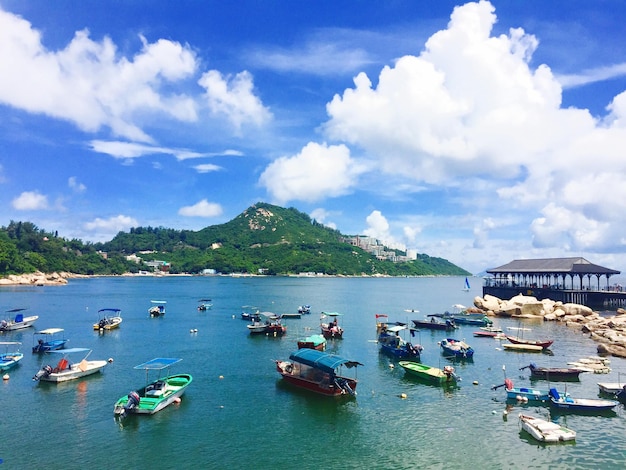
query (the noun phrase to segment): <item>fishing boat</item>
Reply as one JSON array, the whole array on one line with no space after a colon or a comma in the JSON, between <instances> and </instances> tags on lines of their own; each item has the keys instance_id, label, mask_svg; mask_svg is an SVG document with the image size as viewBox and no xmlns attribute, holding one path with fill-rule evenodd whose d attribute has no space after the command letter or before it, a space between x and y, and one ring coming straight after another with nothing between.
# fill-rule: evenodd
<instances>
[{"instance_id":1,"label":"fishing boat","mask_svg":"<svg viewBox=\"0 0 626 470\"><path fill-rule=\"evenodd\" d=\"M480 327L478 331L473 331L473 336L478 337L488 337L498 339L505 339L506 337L501 328L491 325Z\"/></svg>"},{"instance_id":2,"label":"fishing boat","mask_svg":"<svg viewBox=\"0 0 626 470\"><path fill-rule=\"evenodd\" d=\"M380 351L395 358L405 360L409 359L419 361L421 352L423 349L421 345L414 345L401 337L399 333L404 332L408 329L406 324L399 322L393 324L389 324L384 320L380 320L381 318L386 319L388 315L382 314L376 314L376 322L377 341L380 347Z\"/></svg>"},{"instance_id":3,"label":"fishing boat","mask_svg":"<svg viewBox=\"0 0 626 470\"><path fill-rule=\"evenodd\" d=\"M590 413L597 412L610 411L620 403L614 400L600 399L574 398L567 396L563 396L554 388L550 388L549 392L551 404L554 408L561 410L565 410L573 412Z\"/></svg>"},{"instance_id":4,"label":"fishing boat","mask_svg":"<svg viewBox=\"0 0 626 470\"><path fill-rule=\"evenodd\" d=\"M512 343L508 344L502 344L502 347L506 350L520 351L527 352L543 352L544 348L540 346L536 345L528 344L517 344Z\"/></svg>"},{"instance_id":5,"label":"fishing boat","mask_svg":"<svg viewBox=\"0 0 626 470\"><path fill-rule=\"evenodd\" d=\"M448 365L441 369L417 362L409 361L399 361L399 365L403 368L406 374L413 376L433 384L451 384L456 383L457 379L454 368Z\"/></svg>"},{"instance_id":6,"label":"fishing boat","mask_svg":"<svg viewBox=\"0 0 626 470\"><path fill-rule=\"evenodd\" d=\"M559 424L536 417L520 414L519 417L522 429L531 435L535 439L541 442L552 443L576 440L576 432Z\"/></svg>"},{"instance_id":7,"label":"fishing boat","mask_svg":"<svg viewBox=\"0 0 626 470\"><path fill-rule=\"evenodd\" d=\"M506 396L507 400L515 400L519 402L536 402L547 403L550 401L549 390L545 389L538 389L523 387L514 388L513 382L510 378L506 378L503 384L491 387L492 391L505 386Z\"/></svg>"},{"instance_id":8,"label":"fishing boat","mask_svg":"<svg viewBox=\"0 0 626 470\"><path fill-rule=\"evenodd\" d=\"M155 317L164 316L166 312L166 307L167 301L165 301L151 300L152 305L148 310L148 312L151 317Z\"/></svg>"},{"instance_id":9,"label":"fishing boat","mask_svg":"<svg viewBox=\"0 0 626 470\"><path fill-rule=\"evenodd\" d=\"M314 349L320 351L325 351L327 341L322 334L315 334L298 340L297 344L299 349L305 348Z\"/></svg>"},{"instance_id":10,"label":"fishing boat","mask_svg":"<svg viewBox=\"0 0 626 470\"><path fill-rule=\"evenodd\" d=\"M241 319L248 321L255 322L261 322L261 318L260 313L257 307L246 305L242 307Z\"/></svg>"},{"instance_id":11,"label":"fishing boat","mask_svg":"<svg viewBox=\"0 0 626 470\"><path fill-rule=\"evenodd\" d=\"M280 318L283 319L300 319L302 315L302 314L298 312L299 313L284 313L280 315Z\"/></svg>"},{"instance_id":12,"label":"fishing boat","mask_svg":"<svg viewBox=\"0 0 626 470\"><path fill-rule=\"evenodd\" d=\"M342 375L343 366L350 369L364 364L334 355L311 349L304 348L292 353L288 361L275 360L277 371L287 383L300 388L326 396L336 397L343 396L356 396L357 379Z\"/></svg>"},{"instance_id":13,"label":"fishing boat","mask_svg":"<svg viewBox=\"0 0 626 470\"><path fill-rule=\"evenodd\" d=\"M0 346L5 346L5 351L0 354L0 371L6 371L17 365L19 361L23 358L23 353L19 352L17 346L21 345L21 342L0 342Z\"/></svg>"},{"instance_id":14,"label":"fishing boat","mask_svg":"<svg viewBox=\"0 0 626 470\"><path fill-rule=\"evenodd\" d=\"M131 414L153 414L175 402L179 402L186 389L191 383L193 379L190 374L181 374L169 375L170 367L183 359L177 358L155 358L151 360L133 367L137 370L144 370L146 374L146 385L141 388L134 390L118 399L114 406L114 414L121 417ZM156 380L149 376L156 371Z\"/></svg>"},{"instance_id":15,"label":"fishing boat","mask_svg":"<svg viewBox=\"0 0 626 470\"><path fill-rule=\"evenodd\" d=\"M99 331L110 330L118 328L122 322L122 318L120 314L121 309L113 308L102 308L98 312L100 319L98 322L93 324L93 329Z\"/></svg>"},{"instance_id":16,"label":"fishing boat","mask_svg":"<svg viewBox=\"0 0 626 470\"><path fill-rule=\"evenodd\" d=\"M199 311L206 311L212 308L213 304L210 303L212 299L201 299L197 302L199 302L197 309Z\"/></svg>"},{"instance_id":17,"label":"fishing boat","mask_svg":"<svg viewBox=\"0 0 626 470\"><path fill-rule=\"evenodd\" d=\"M303 314L310 314L311 312L311 306L309 305L302 305L298 307L298 313Z\"/></svg>"},{"instance_id":18,"label":"fishing boat","mask_svg":"<svg viewBox=\"0 0 626 470\"><path fill-rule=\"evenodd\" d=\"M542 339L536 340L526 339L520 336L516 336L506 335L507 340L512 344L523 345L538 346L543 349L547 349L553 344L554 340L552 339Z\"/></svg>"},{"instance_id":19,"label":"fishing boat","mask_svg":"<svg viewBox=\"0 0 626 470\"><path fill-rule=\"evenodd\" d=\"M50 351L46 354L58 354L62 356L55 367L44 365L33 377L33 381L61 382L78 379L87 376L100 372L107 365L107 361L103 360L87 360L88 356L91 354L92 350L87 348L71 348L67 349ZM74 363L69 362L69 358L72 354L81 354L81 361Z\"/></svg>"},{"instance_id":20,"label":"fishing boat","mask_svg":"<svg viewBox=\"0 0 626 470\"><path fill-rule=\"evenodd\" d=\"M23 311L27 309L21 308L17 308L6 311L11 316L16 315L11 319L7 319L0 321L0 331L12 331L32 327L37 319L40 317L36 316L30 316L24 317Z\"/></svg>"},{"instance_id":21,"label":"fishing boat","mask_svg":"<svg viewBox=\"0 0 626 470\"><path fill-rule=\"evenodd\" d=\"M586 371L576 368L562 368L540 367L536 366L533 362L526 366L522 367L518 370L530 369L532 379L542 379L554 381L575 381L579 380L579 374Z\"/></svg>"},{"instance_id":22,"label":"fishing boat","mask_svg":"<svg viewBox=\"0 0 626 470\"><path fill-rule=\"evenodd\" d=\"M49 328L47 329L41 330L34 333L33 340L35 343L32 348L32 353L42 353L63 348L68 341L66 338L55 338L55 336L65 331L61 328Z\"/></svg>"},{"instance_id":23,"label":"fishing boat","mask_svg":"<svg viewBox=\"0 0 626 470\"><path fill-rule=\"evenodd\" d=\"M438 320L437 317L431 317L430 320L411 320L415 328L421 329L442 330L450 331L456 329L457 327L454 319L445 319L445 321Z\"/></svg>"},{"instance_id":24,"label":"fishing boat","mask_svg":"<svg viewBox=\"0 0 626 470\"><path fill-rule=\"evenodd\" d=\"M279 316L271 312L258 312L259 320L246 325L250 334L265 334L273 336L282 336L286 334L287 328L281 322Z\"/></svg>"},{"instance_id":25,"label":"fishing boat","mask_svg":"<svg viewBox=\"0 0 626 470\"><path fill-rule=\"evenodd\" d=\"M453 312L446 311L442 314L429 314L428 317L437 317L445 319L453 319L457 325L464 324L470 325L485 326L493 324L492 320L483 313L477 312L468 312L466 307L461 304L453 304Z\"/></svg>"},{"instance_id":26,"label":"fishing boat","mask_svg":"<svg viewBox=\"0 0 626 470\"><path fill-rule=\"evenodd\" d=\"M474 351L472 347L464 341L451 338L446 338L439 343L442 350L444 356L459 358L473 358Z\"/></svg>"},{"instance_id":27,"label":"fishing boat","mask_svg":"<svg viewBox=\"0 0 626 470\"><path fill-rule=\"evenodd\" d=\"M329 322L321 322L320 325L322 335L327 339L343 339L343 329L338 323L338 318L343 314L335 312L322 312L320 319L322 320L328 317L333 319Z\"/></svg>"}]
</instances>

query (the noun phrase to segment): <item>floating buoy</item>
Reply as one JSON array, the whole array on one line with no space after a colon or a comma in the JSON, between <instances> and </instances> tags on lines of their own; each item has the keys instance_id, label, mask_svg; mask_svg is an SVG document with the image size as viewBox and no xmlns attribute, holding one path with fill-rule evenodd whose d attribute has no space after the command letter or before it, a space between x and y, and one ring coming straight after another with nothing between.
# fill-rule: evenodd
<instances>
[{"instance_id":1,"label":"floating buoy","mask_svg":"<svg viewBox=\"0 0 626 470\"><path fill-rule=\"evenodd\" d=\"M390 362L389 367L392 369L396 368L395 367L395 365L391 363Z\"/></svg>"},{"instance_id":2,"label":"floating buoy","mask_svg":"<svg viewBox=\"0 0 626 470\"><path fill-rule=\"evenodd\" d=\"M193 333L193 329L190 329L190 333Z\"/></svg>"},{"instance_id":3,"label":"floating buoy","mask_svg":"<svg viewBox=\"0 0 626 470\"><path fill-rule=\"evenodd\" d=\"M198 329L196 328L192 331L195 333L199 332L198 331Z\"/></svg>"},{"instance_id":4,"label":"floating buoy","mask_svg":"<svg viewBox=\"0 0 626 470\"><path fill-rule=\"evenodd\" d=\"M173 401L178 404L179 403L181 402L181 398L180 397L176 397Z\"/></svg>"},{"instance_id":5,"label":"floating buoy","mask_svg":"<svg viewBox=\"0 0 626 470\"><path fill-rule=\"evenodd\" d=\"M529 401L528 397L524 397L526 396L522 397L522 401L523 403L527 403Z\"/></svg>"},{"instance_id":6,"label":"floating buoy","mask_svg":"<svg viewBox=\"0 0 626 470\"><path fill-rule=\"evenodd\" d=\"M112 357L111 357L109 358L108 358L107 362L109 363L113 363L114 361Z\"/></svg>"},{"instance_id":7,"label":"floating buoy","mask_svg":"<svg viewBox=\"0 0 626 470\"><path fill-rule=\"evenodd\" d=\"M473 385L478 385L479 383L476 379L474 382L473 380Z\"/></svg>"},{"instance_id":8,"label":"floating buoy","mask_svg":"<svg viewBox=\"0 0 626 470\"><path fill-rule=\"evenodd\" d=\"M5 374L4 374L2 378L6 381L9 380L10 377L8 373L7 373Z\"/></svg>"},{"instance_id":9,"label":"floating buoy","mask_svg":"<svg viewBox=\"0 0 626 470\"><path fill-rule=\"evenodd\" d=\"M224 379L224 377L225 376L221 375L220 374L219 379Z\"/></svg>"},{"instance_id":10,"label":"floating buoy","mask_svg":"<svg viewBox=\"0 0 626 470\"><path fill-rule=\"evenodd\" d=\"M508 415L508 411L506 410L504 410L503 413L504 416Z\"/></svg>"},{"instance_id":11,"label":"floating buoy","mask_svg":"<svg viewBox=\"0 0 626 470\"><path fill-rule=\"evenodd\" d=\"M402 393L398 396L402 399L406 399L407 398L407 394L406 393Z\"/></svg>"}]
</instances>

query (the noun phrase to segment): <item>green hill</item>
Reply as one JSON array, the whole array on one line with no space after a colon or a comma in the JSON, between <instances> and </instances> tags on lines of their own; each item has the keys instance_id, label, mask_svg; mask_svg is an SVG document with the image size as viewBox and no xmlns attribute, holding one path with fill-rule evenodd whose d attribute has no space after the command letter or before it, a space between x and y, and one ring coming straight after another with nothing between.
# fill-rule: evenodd
<instances>
[{"instance_id":1,"label":"green hill","mask_svg":"<svg viewBox=\"0 0 626 470\"><path fill-rule=\"evenodd\" d=\"M179 230L160 227L138 227L119 233L109 242L94 244L65 239L44 231L27 222L13 222L0 229L0 275L28 272L39 270L44 272L65 271L80 274L120 274L128 271L135 272L146 267L126 260L127 255L136 254L146 261L159 260L168 263L172 273L200 273L207 268L221 273L282 274L310 272L332 275L377 275L404 276L429 275L470 275L467 271L441 258L434 258L424 254L418 255L416 260L397 262L379 259L371 253L346 242L348 237L313 220L307 215L293 208L286 208L258 202L227 223L207 227L199 231ZM403 252L386 249L387 253L403 256Z\"/></svg>"}]
</instances>

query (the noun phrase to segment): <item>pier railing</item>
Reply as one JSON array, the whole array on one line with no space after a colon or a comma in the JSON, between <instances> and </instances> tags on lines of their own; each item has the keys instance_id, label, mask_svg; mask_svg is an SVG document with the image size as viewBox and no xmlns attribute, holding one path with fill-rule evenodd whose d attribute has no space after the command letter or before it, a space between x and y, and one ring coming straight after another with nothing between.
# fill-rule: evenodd
<instances>
[{"instance_id":1,"label":"pier railing","mask_svg":"<svg viewBox=\"0 0 626 470\"><path fill-rule=\"evenodd\" d=\"M483 287L483 296L488 294L503 299L509 299L520 294L528 296L533 296L540 300L545 299L549 299L566 303L574 303L587 306L595 310L613 310L619 308L626 308L626 292L617 291L562 289L557 289L546 287L512 286L513 285L487 285Z\"/></svg>"}]
</instances>

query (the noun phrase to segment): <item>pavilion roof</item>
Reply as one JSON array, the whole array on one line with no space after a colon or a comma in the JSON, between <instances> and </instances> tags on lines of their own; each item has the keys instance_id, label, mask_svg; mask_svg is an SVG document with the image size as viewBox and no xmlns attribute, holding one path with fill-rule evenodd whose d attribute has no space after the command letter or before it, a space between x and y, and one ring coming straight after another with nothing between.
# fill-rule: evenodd
<instances>
[{"instance_id":1,"label":"pavilion roof","mask_svg":"<svg viewBox=\"0 0 626 470\"><path fill-rule=\"evenodd\" d=\"M496 268L488 269L486 272L490 274L558 274L599 275L615 275L620 274L620 271L615 270L594 264L581 257L573 257L571 258L522 259L515 260Z\"/></svg>"}]
</instances>

